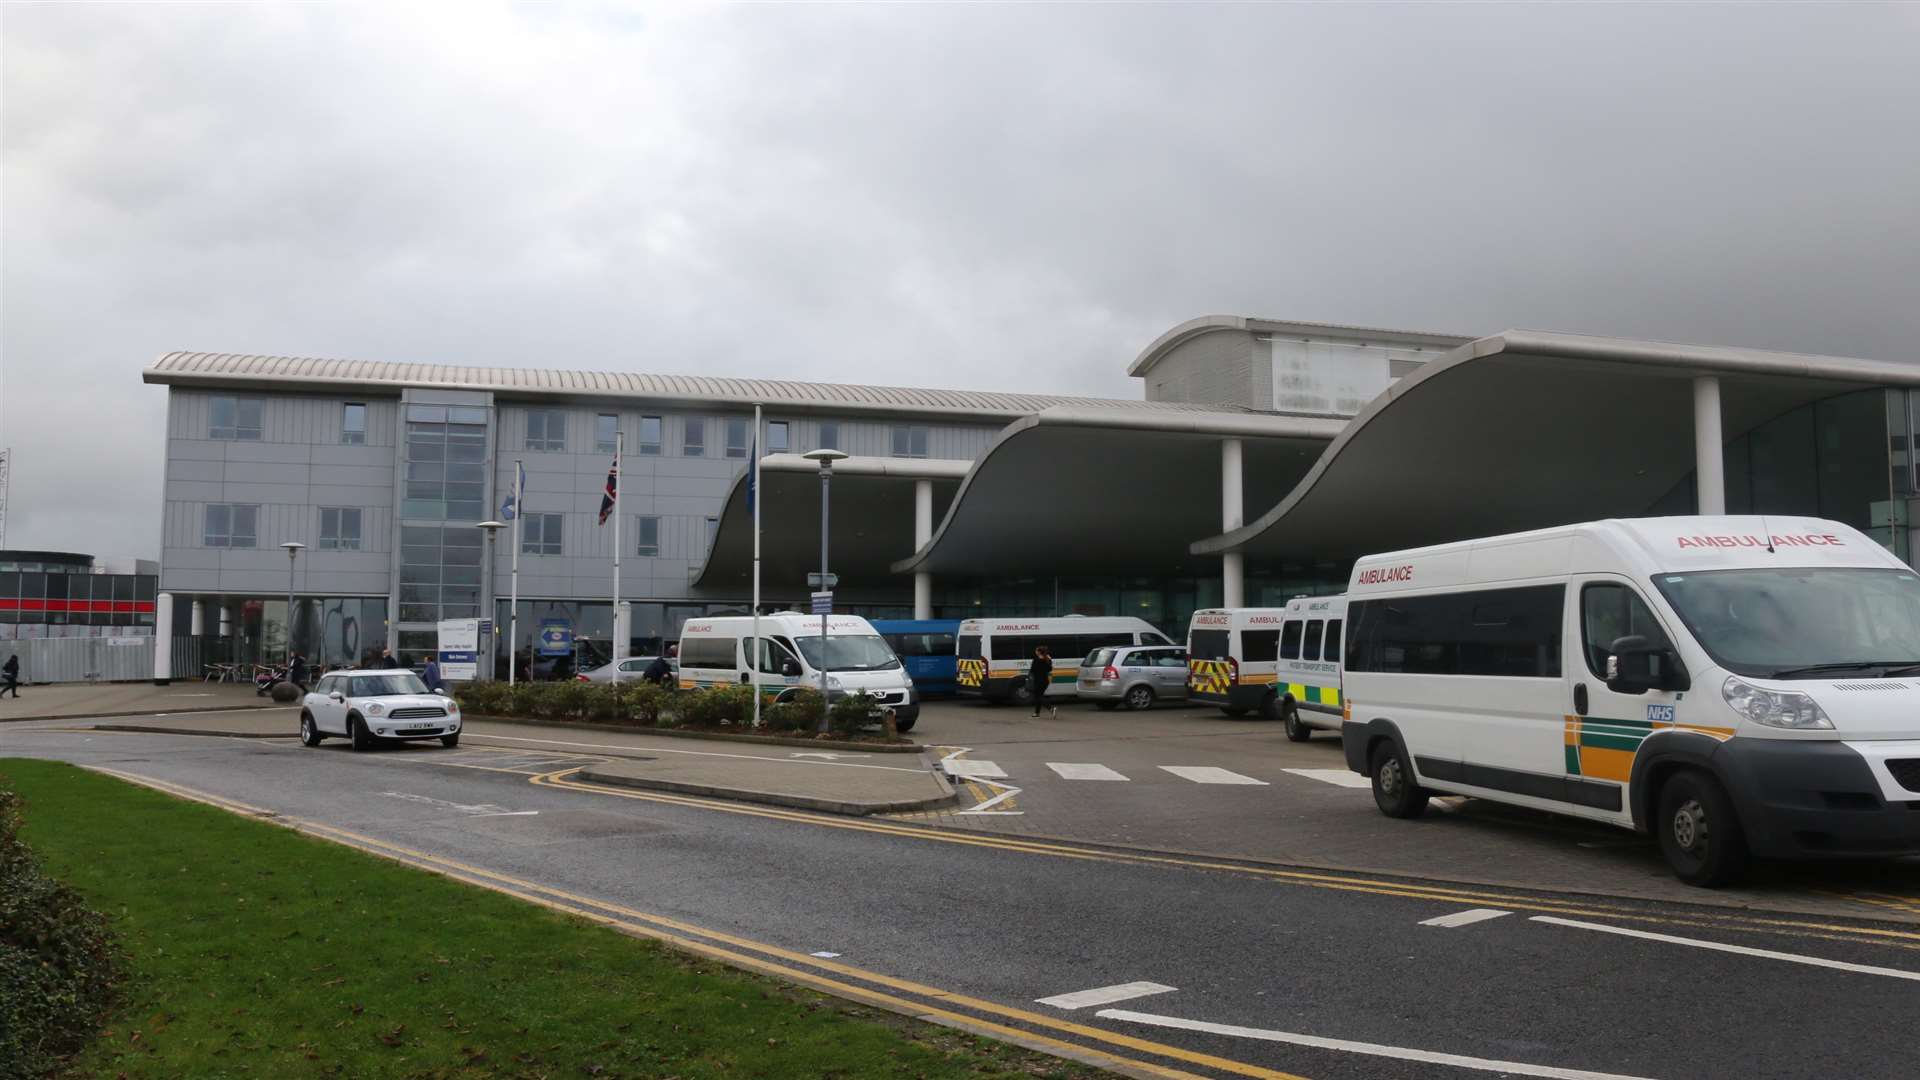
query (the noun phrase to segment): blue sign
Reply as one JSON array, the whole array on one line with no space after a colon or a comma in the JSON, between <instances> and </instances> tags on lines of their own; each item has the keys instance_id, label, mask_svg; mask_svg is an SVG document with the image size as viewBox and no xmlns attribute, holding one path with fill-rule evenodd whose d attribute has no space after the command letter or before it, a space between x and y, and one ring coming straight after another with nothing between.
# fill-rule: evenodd
<instances>
[{"instance_id":1,"label":"blue sign","mask_svg":"<svg viewBox=\"0 0 1920 1080\"><path fill-rule=\"evenodd\" d=\"M572 626L569 621L562 619L548 619L542 621L537 637L536 648L538 655L551 657L571 655L574 651Z\"/></svg>"},{"instance_id":2,"label":"blue sign","mask_svg":"<svg viewBox=\"0 0 1920 1080\"><path fill-rule=\"evenodd\" d=\"M1653 723L1665 723L1672 724L1675 720L1675 707L1671 704L1648 704L1646 708L1647 720Z\"/></svg>"}]
</instances>

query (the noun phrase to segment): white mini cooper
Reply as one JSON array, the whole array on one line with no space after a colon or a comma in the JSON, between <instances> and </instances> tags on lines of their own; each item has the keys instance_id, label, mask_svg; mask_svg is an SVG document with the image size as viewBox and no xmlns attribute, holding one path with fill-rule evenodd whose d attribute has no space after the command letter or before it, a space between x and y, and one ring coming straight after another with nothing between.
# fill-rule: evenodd
<instances>
[{"instance_id":1,"label":"white mini cooper","mask_svg":"<svg viewBox=\"0 0 1920 1080\"><path fill-rule=\"evenodd\" d=\"M457 746L461 722L457 703L443 694L429 691L418 675L405 669L335 671L323 675L303 700L299 735L304 746L317 747L327 736L351 738L354 750L368 750L387 740L415 740L437 738L447 747Z\"/></svg>"}]
</instances>

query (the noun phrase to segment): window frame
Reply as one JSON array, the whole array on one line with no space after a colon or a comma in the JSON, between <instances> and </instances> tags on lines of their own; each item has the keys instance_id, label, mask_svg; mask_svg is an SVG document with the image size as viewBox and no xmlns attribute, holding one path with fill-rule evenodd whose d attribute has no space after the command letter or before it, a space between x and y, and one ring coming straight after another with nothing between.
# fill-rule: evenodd
<instances>
[{"instance_id":1,"label":"window frame","mask_svg":"<svg viewBox=\"0 0 1920 1080\"><path fill-rule=\"evenodd\" d=\"M840 445L839 421L820 421L817 426L816 441L818 449L841 449Z\"/></svg>"},{"instance_id":2,"label":"window frame","mask_svg":"<svg viewBox=\"0 0 1920 1080\"><path fill-rule=\"evenodd\" d=\"M524 449L531 452L549 452L566 453L566 410L551 408L526 408L526 428L523 439ZM559 433L557 439L553 432L553 420L559 419ZM540 434L537 438L535 434L535 418L539 418Z\"/></svg>"},{"instance_id":3,"label":"window frame","mask_svg":"<svg viewBox=\"0 0 1920 1080\"><path fill-rule=\"evenodd\" d=\"M342 445L366 445L368 409L367 404L362 402L342 402L341 440ZM352 422L356 415L357 410L358 424L356 427Z\"/></svg>"},{"instance_id":4,"label":"window frame","mask_svg":"<svg viewBox=\"0 0 1920 1080\"><path fill-rule=\"evenodd\" d=\"M595 417L594 440L596 452L605 454L617 452L619 445L619 436L621 427L619 414L596 413ZM601 434L603 422L611 421L612 438L602 441Z\"/></svg>"},{"instance_id":5,"label":"window frame","mask_svg":"<svg viewBox=\"0 0 1920 1080\"><path fill-rule=\"evenodd\" d=\"M210 503L204 505L203 514L202 547L232 550L249 550L258 548L258 504ZM251 529L244 533L237 531L239 511L246 511L251 520ZM225 528L216 531L213 527L213 518L217 510L226 514ZM235 539L245 536L246 543L234 543Z\"/></svg>"},{"instance_id":6,"label":"window frame","mask_svg":"<svg viewBox=\"0 0 1920 1080\"><path fill-rule=\"evenodd\" d=\"M319 519L316 546L317 550L361 551L364 540L364 515L361 507L319 507ZM350 514L353 526L350 537L345 526L349 519ZM333 527L330 535L328 527L329 514L333 516Z\"/></svg>"},{"instance_id":7,"label":"window frame","mask_svg":"<svg viewBox=\"0 0 1920 1080\"><path fill-rule=\"evenodd\" d=\"M638 453L644 456L658 456L663 452L664 440L664 417L657 415L643 415L640 420ZM649 425L652 429L652 440L648 438Z\"/></svg>"},{"instance_id":8,"label":"window frame","mask_svg":"<svg viewBox=\"0 0 1920 1080\"><path fill-rule=\"evenodd\" d=\"M906 459L925 459L929 457L930 431L928 425L904 424L896 424L891 427L890 457ZM905 449L901 449L904 441Z\"/></svg>"},{"instance_id":9,"label":"window frame","mask_svg":"<svg viewBox=\"0 0 1920 1080\"><path fill-rule=\"evenodd\" d=\"M784 420L773 420L767 422L767 430L765 445L767 453L782 453L789 452L791 448L791 434L789 422ZM776 432L778 437L776 441Z\"/></svg>"},{"instance_id":10,"label":"window frame","mask_svg":"<svg viewBox=\"0 0 1920 1080\"><path fill-rule=\"evenodd\" d=\"M747 459L751 452L751 422L745 417L726 417L723 422L723 457L730 459ZM735 442L737 434L739 441Z\"/></svg>"},{"instance_id":11,"label":"window frame","mask_svg":"<svg viewBox=\"0 0 1920 1080\"><path fill-rule=\"evenodd\" d=\"M656 515L641 515L636 518L636 556L641 557L661 557L660 533L660 517ZM650 530L653 535L650 543L647 538Z\"/></svg>"},{"instance_id":12,"label":"window frame","mask_svg":"<svg viewBox=\"0 0 1920 1080\"><path fill-rule=\"evenodd\" d=\"M264 398L222 394L210 396L208 423L208 439L219 441L262 441L264 425ZM217 423L222 403L228 403L232 411L231 424L223 425ZM253 424L248 426L245 422L249 405L253 414Z\"/></svg>"},{"instance_id":13,"label":"window frame","mask_svg":"<svg viewBox=\"0 0 1920 1080\"><path fill-rule=\"evenodd\" d=\"M528 512L522 521L521 555L546 556L564 555L564 513L546 512ZM549 536L550 531L558 531L561 535L557 537Z\"/></svg>"},{"instance_id":14,"label":"window frame","mask_svg":"<svg viewBox=\"0 0 1920 1080\"><path fill-rule=\"evenodd\" d=\"M706 457L705 417L685 417L683 423L682 457Z\"/></svg>"}]
</instances>

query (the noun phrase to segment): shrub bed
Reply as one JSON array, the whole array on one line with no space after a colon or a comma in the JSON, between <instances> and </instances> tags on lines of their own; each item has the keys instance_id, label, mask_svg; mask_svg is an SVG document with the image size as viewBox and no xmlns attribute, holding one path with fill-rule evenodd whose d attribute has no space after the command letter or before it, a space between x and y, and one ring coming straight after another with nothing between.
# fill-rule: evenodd
<instances>
[{"instance_id":1,"label":"shrub bed","mask_svg":"<svg viewBox=\"0 0 1920 1080\"><path fill-rule=\"evenodd\" d=\"M18 837L20 799L12 790L0 789L0 1076L25 1078L52 1075L63 1059L83 1048L103 1021L114 1000L118 962L115 944L105 916L88 908L71 888L45 875L37 858Z\"/></svg>"},{"instance_id":2,"label":"shrub bed","mask_svg":"<svg viewBox=\"0 0 1920 1080\"><path fill-rule=\"evenodd\" d=\"M678 728L746 734L759 733L789 737L816 734L824 710L831 736L839 740L902 742L908 741L873 729L879 711L875 699L864 693L849 695L824 708L819 691L797 688L780 702L763 704L760 729L752 727L752 692L747 686L726 686L700 690L680 691L644 683L593 683L574 680L566 682L532 682L510 685L496 681L458 685L453 692L463 711L474 715L561 721L583 721L646 728Z\"/></svg>"}]
</instances>

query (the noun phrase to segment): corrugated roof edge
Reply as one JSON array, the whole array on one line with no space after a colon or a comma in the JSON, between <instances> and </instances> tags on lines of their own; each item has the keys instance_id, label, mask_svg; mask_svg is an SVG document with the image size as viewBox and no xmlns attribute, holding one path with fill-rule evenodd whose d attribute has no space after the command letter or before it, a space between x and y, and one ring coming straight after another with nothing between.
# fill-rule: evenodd
<instances>
[{"instance_id":1,"label":"corrugated roof edge","mask_svg":"<svg viewBox=\"0 0 1920 1080\"><path fill-rule=\"evenodd\" d=\"M869 411L937 415L1023 416L1061 405L1103 409L1255 413L1249 409L1208 405L1187 405L1114 398L1084 397L640 373L474 367L243 354L176 351L164 354L142 372L148 384L224 386L267 389L279 387L374 388L440 387L493 392L508 397L611 397L666 401L714 401L747 405L757 402L814 411Z\"/></svg>"}]
</instances>

